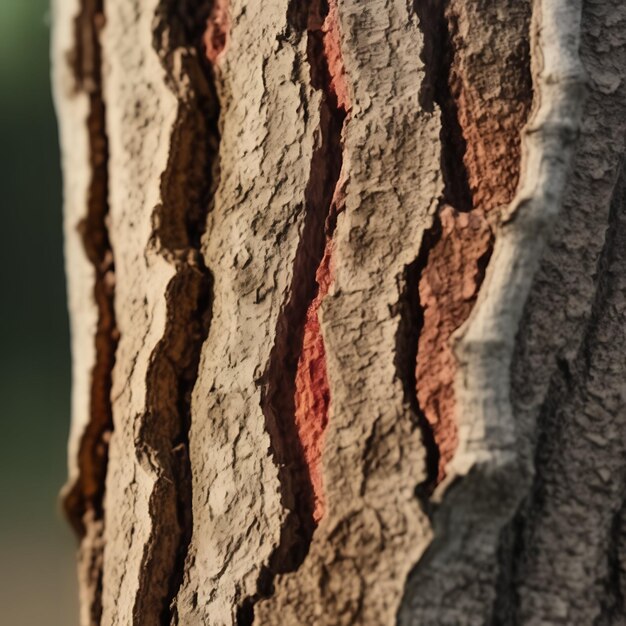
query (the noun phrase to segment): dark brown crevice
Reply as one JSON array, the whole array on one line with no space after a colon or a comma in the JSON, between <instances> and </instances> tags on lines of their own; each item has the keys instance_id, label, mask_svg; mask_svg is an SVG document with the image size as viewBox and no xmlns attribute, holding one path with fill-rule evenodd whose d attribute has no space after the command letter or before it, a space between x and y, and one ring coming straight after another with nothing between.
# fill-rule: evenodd
<instances>
[{"instance_id":1,"label":"dark brown crevice","mask_svg":"<svg viewBox=\"0 0 626 626\"><path fill-rule=\"evenodd\" d=\"M423 310L420 304L419 291L419 282L422 271L426 264L429 249L440 236L438 220L435 220L431 228L424 232L419 254L415 261L405 267L399 288L401 293L398 305L400 320L396 337L395 356L395 364L397 375L403 386L404 400L410 407L417 425L421 433L425 454L425 479L416 486L415 494L422 503L426 504L437 483L440 454L432 426L420 407L417 395L416 364L418 356L418 346L420 334L423 327Z\"/></svg>"},{"instance_id":2,"label":"dark brown crevice","mask_svg":"<svg viewBox=\"0 0 626 626\"><path fill-rule=\"evenodd\" d=\"M624 551L626 547L626 493L622 493L622 507L615 513L611 527L607 549L608 573L606 584L606 597L602 613L604 620L600 623L614 624L619 623L620 618L626 614L626 598L624 594L626 587L626 555Z\"/></svg>"},{"instance_id":3,"label":"dark brown crevice","mask_svg":"<svg viewBox=\"0 0 626 626\"><path fill-rule=\"evenodd\" d=\"M115 270L107 223L108 211L108 144L102 82L100 32L104 23L103 0L83 0L80 11L75 20L75 48L69 61L73 67L77 91L86 94L89 100L87 123L90 177L87 200L87 216L77 225L86 255L94 270L93 295L97 310L97 324L95 338L95 362L91 375L89 419L81 438L78 454L79 475L77 481L64 496L64 507L67 517L81 540L89 543L80 559L86 558L88 562L86 570L91 593L91 624L98 624L101 618L102 558L102 535L104 531L103 506L110 434L113 428L111 402L111 379L118 339L114 307Z\"/></svg>"},{"instance_id":4,"label":"dark brown crevice","mask_svg":"<svg viewBox=\"0 0 626 626\"><path fill-rule=\"evenodd\" d=\"M324 35L320 28L328 9L327 3L311 0L307 2L292 2L288 11L289 37L299 38L307 27L307 57L310 68L311 85L324 93L320 110L319 145L312 157L309 179L305 193L305 214L302 232L294 260L293 275L289 298L278 319L274 344L266 371L260 382L262 386L261 403L271 444L271 452L278 470L282 504L287 513L281 530L280 541L258 579L257 593L244 599L237 608L236 617L239 626L251 626L254 621L254 608L256 603L271 596L274 591L274 580L277 575L296 571L307 555L316 525L314 517L315 504L312 478L296 422L296 376L301 353L308 309L318 293L316 274L323 260L327 241L332 239L336 221L336 210L333 201L342 166L342 146L341 137L346 111L338 104L336 95L330 87L331 78L323 40Z\"/></svg>"},{"instance_id":5,"label":"dark brown crevice","mask_svg":"<svg viewBox=\"0 0 626 626\"><path fill-rule=\"evenodd\" d=\"M421 107L428 112L433 112L435 103L439 108L441 117L441 170L443 178L444 189L440 204L449 204L460 212L470 211L473 207L473 203L468 174L464 161L466 150L466 143L459 117L458 100L459 94L454 92L452 77L454 53L451 35L451 26L446 15L447 0L414 0L414 10L418 17L424 40L421 58L424 64L425 76L420 89L419 99Z\"/></svg>"},{"instance_id":6,"label":"dark brown crevice","mask_svg":"<svg viewBox=\"0 0 626 626\"><path fill-rule=\"evenodd\" d=\"M136 624L169 624L177 622L176 597L183 579L184 566L192 534L192 486L189 453L189 431L191 423L191 398L198 371L201 349L209 330L212 308L212 274L205 264L201 249L201 243L218 178L217 159L219 136L217 124L219 112L212 67L206 58L202 37L213 3L200 0L162 1L157 10L153 45L161 59L168 85L178 99L178 114L171 140L168 164L161 180L161 205L154 211L154 247L176 270L167 287L165 297L167 309L164 334L151 355L147 376L147 408L139 436L138 460L157 474L149 505L153 528L142 562L140 587L133 611ZM181 63L177 70L173 56L176 52Z\"/></svg>"}]
</instances>

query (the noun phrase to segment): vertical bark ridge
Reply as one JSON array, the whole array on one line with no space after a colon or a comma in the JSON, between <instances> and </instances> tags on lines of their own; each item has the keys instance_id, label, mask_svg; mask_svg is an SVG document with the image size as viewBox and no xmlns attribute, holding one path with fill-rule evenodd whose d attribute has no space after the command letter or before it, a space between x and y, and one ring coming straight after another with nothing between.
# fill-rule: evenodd
<instances>
[{"instance_id":1,"label":"vertical bark ridge","mask_svg":"<svg viewBox=\"0 0 626 626\"><path fill-rule=\"evenodd\" d=\"M86 215L77 225L86 255L94 270L93 298L97 309L97 325L95 329L95 361L90 375L89 418L80 439L78 454L79 475L75 482L65 487L63 497L65 510L72 525L81 539L79 562L79 576L86 597L82 598L82 605L87 608L89 624L99 624L101 615L102 559L102 536L104 525L103 503L108 453L108 443L112 429L111 380L118 337L114 310L115 266L107 226L108 204L108 143L106 130L105 105L102 90L102 63L100 41L100 31L104 23L104 11L103 0L83 0L74 22L75 47L69 60L73 67L77 90L88 96L88 114L86 122L88 137L90 179L87 192Z\"/></svg>"},{"instance_id":2,"label":"vertical bark ridge","mask_svg":"<svg viewBox=\"0 0 626 626\"><path fill-rule=\"evenodd\" d=\"M559 211L569 163L579 131L586 86L586 77L578 55L581 12L580 3L569 4L561 0L557 3L535 0L533 11L534 24L531 37L533 45L534 108L522 135L522 159L520 183L515 198L502 216L492 256L477 302L467 322L455 333L454 342L460 370L455 386L463 407L459 449L453 460L453 472L463 476L477 463L495 463L504 467L514 458L515 435L509 399L510 379L509 371L515 335L529 288L552 225ZM487 387L493 395L488 402L483 398ZM474 428L482 435L469 436ZM490 333L485 336L484 328L490 328ZM495 383L487 384L492 376Z\"/></svg>"},{"instance_id":3,"label":"vertical bark ridge","mask_svg":"<svg viewBox=\"0 0 626 626\"><path fill-rule=\"evenodd\" d=\"M516 434L509 401L509 371L516 331L528 290L551 225L560 205L568 163L577 133L584 90L584 75L579 61L580 4L537 2L533 6L533 66L534 108L522 132L531 91L525 79L529 68L520 62L529 30L528 3L505 3L449 4L449 11L458 10L458 36L452 35L456 54L451 71L473 87L458 90L459 120L468 141L464 160L475 210L457 217L458 224L480 208L483 220L496 231L495 244L477 297L474 279L465 282L475 303L464 322L449 337L455 364L454 393L457 440L443 480L435 491L434 540L411 574L399 619L402 624L464 620L470 614L480 624L491 621L497 576L498 542L501 530L513 515L527 480L516 449ZM491 43L486 49L474 51L472 70L465 76L464 55L469 59L473 50L462 45L462 33L472 33L481 46ZM476 93L497 94L501 87L511 97L489 99L474 111ZM423 285L425 291L442 280L436 271ZM522 159L519 163L519 140L513 136L522 133ZM498 133L496 119L501 116L507 120ZM510 28L501 28L500 19L510 20ZM492 113L482 118L476 113L483 108ZM515 80L505 89L509 76ZM513 94L522 95L521 103Z\"/></svg>"},{"instance_id":4,"label":"vertical bark ridge","mask_svg":"<svg viewBox=\"0 0 626 626\"><path fill-rule=\"evenodd\" d=\"M249 620L257 597L271 586L274 552L295 558L282 527L290 511L285 505L281 471L272 455L274 443L267 430L274 416L268 416L266 397L274 393L267 373L278 334L285 338L289 332L279 329L279 320L290 299L297 252L307 217L305 194L310 175L312 155L319 144L319 94L311 88L306 61L306 24L297 30L288 20L288 0L273 3L231 3L229 11L225 53L217 53L214 69L220 105L220 169L228 175L221 176L210 218L212 237L203 241L203 254L214 275L214 302L211 329L203 348L201 368L193 396L193 412L204 417L193 421L190 437L194 477L194 533L186 564L185 578L177 602L180 622L202 622L208 614L214 622L228 624ZM207 25L207 38L215 31L214 15ZM315 265L305 279L314 284ZM323 220L319 229L323 242Z\"/></svg>"},{"instance_id":5,"label":"vertical bark ridge","mask_svg":"<svg viewBox=\"0 0 626 626\"><path fill-rule=\"evenodd\" d=\"M327 425L330 400L323 341L318 318L319 308L331 285L333 260L332 243L337 215L341 210L342 131L349 104L346 85L343 81L341 59L336 47L338 41L336 3L311 0L307 8L307 54L312 87L323 94L320 103L319 145L312 156L310 173L305 195L305 215L302 233L294 261L293 276L289 300L278 319L276 337L266 374L267 385L262 402L273 457L279 472L282 504L288 512L281 530L281 538L259 580L258 593L242 602L237 611L238 625L248 625L254 622L254 606L260 599L272 596L275 575L296 571L306 556L314 530L324 513L323 481L321 472L324 432ZM301 6L298 11L290 9L291 27L297 30L304 25Z\"/></svg>"},{"instance_id":6,"label":"vertical bark ridge","mask_svg":"<svg viewBox=\"0 0 626 626\"><path fill-rule=\"evenodd\" d=\"M521 132L530 110L531 88L528 42L530 12L528 3L521 3L512 14L506 28L496 27L498 6L494 3L469 8L465 3L450 0L433 0L414 4L424 36L423 59L427 74L420 93L421 104L427 111L438 105L441 112L442 169L444 189L432 227L426 238L429 248L422 251L422 264L419 269L419 296L422 321L420 325L415 374L418 403L430 426L438 448L439 466L433 485L443 481L446 466L453 456L458 444L454 391L456 363L451 344L451 336L468 318L476 300L493 247L493 234L500 210L511 202L519 179ZM484 50L485 42L499 53L496 58Z\"/></svg>"},{"instance_id":7,"label":"vertical bark ridge","mask_svg":"<svg viewBox=\"0 0 626 626\"><path fill-rule=\"evenodd\" d=\"M202 36L212 2L190 0L184 3L162 2L157 11L154 45L166 72L168 85L178 99L178 115L172 132L169 159L161 180L161 202L154 214L154 245L161 256L176 269L166 289L166 322L163 336L151 354L146 380L147 394L147 411L138 433L138 462L157 475L149 505L153 526L142 560L139 590L133 610L134 624L169 624L177 619L174 601L183 578L183 568L192 532L191 477L188 434L191 422L191 392L197 376L201 347L208 333L211 315L211 293L212 277L199 250L217 177L215 161L219 140L217 121L219 113L211 69L205 58Z\"/></svg>"}]
</instances>

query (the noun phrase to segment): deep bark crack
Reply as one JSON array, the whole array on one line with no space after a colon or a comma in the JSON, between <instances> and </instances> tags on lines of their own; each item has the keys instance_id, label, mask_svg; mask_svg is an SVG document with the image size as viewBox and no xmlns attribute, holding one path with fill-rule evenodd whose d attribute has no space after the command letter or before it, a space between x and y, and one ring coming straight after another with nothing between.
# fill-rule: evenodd
<instances>
[{"instance_id":1,"label":"deep bark crack","mask_svg":"<svg viewBox=\"0 0 626 626\"><path fill-rule=\"evenodd\" d=\"M420 106L429 113L434 110L435 104L439 107L441 119L441 169L444 185L444 190L440 205L449 204L461 212L473 210L473 203L464 158L466 151L466 141L459 116L458 93L453 93L451 76L453 71L454 49L446 10L450 0L415 0L414 9L418 17L424 40L421 58L424 65L425 77L420 89Z\"/></svg>"},{"instance_id":2,"label":"deep bark crack","mask_svg":"<svg viewBox=\"0 0 626 626\"><path fill-rule=\"evenodd\" d=\"M442 477L442 455L440 447L440 438L436 432L436 422L420 403L419 386L421 382L416 372L422 358L419 347L424 327L425 304L420 296L420 284L429 266L429 255L442 239L441 211L447 204L461 211L471 211L472 201L467 172L463 159L466 147L462 128L460 124L457 104L451 92L450 77L454 53L445 12L448 0L428 0L424 2L415 1L414 9L418 17L424 40L422 55L425 71L425 76L420 91L420 104L425 111L432 112L438 106L440 114L441 169L444 187L430 228L424 232L419 254L415 261L405 268L404 286L400 340L407 341L409 348L397 354L407 351L412 361L401 365L401 376L405 389L405 395L418 419L426 452L426 477L417 487L416 494L423 500L428 498ZM424 353L424 359L428 361L429 355Z\"/></svg>"},{"instance_id":3,"label":"deep bark crack","mask_svg":"<svg viewBox=\"0 0 626 626\"><path fill-rule=\"evenodd\" d=\"M217 124L219 110L212 69L207 59L202 37L213 2L190 0L184 3L166 0L157 8L154 46L166 71L168 85L178 99L178 113L171 139L169 159L161 180L161 204L154 212L154 247L176 270L167 287L165 297L167 310L164 334L151 355L147 378L147 411L141 427L138 461L157 474L149 505L153 528L142 560L140 589L133 611L136 624L177 623L176 597L183 579L184 566L192 533L192 490L188 439L191 420L191 395L197 376L201 350L210 326L212 306L212 277L201 252L201 243L218 176L216 156L219 142Z\"/></svg>"},{"instance_id":4,"label":"deep bark crack","mask_svg":"<svg viewBox=\"0 0 626 626\"><path fill-rule=\"evenodd\" d=\"M64 507L68 518L79 537L90 544L86 548L88 583L91 589L91 623L99 623L101 615L102 561L104 522L103 504L108 457L108 444L112 430L111 378L118 339L114 307L115 273L113 254L109 238L107 218L109 212L108 195L108 144L105 109L102 87L102 58L100 34L104 21L103 0L82 0L80 11L75 20L75 48L69 61L73 67L77 91L89 96L87 127L91 178L89 182L87 201L87 215L78 225L85 253L94 270L93 296L97 309L97 324L95 338L95 362L91 375L89 420L81 437L78 454L79 477L64 495Z\"/></svg>"},{"instance_id":5,"label":"deep bark crack","mask_svg":"<svg viewBox=\"0 0 626 626\"><path fill-rule=\"evenodd\" d=\"M342 131L347 114L344 90L339 85L328 57L324 39L329 36L323 25L329 10L328 3L311 0L305 4L292 1L288 13L291 36L298 37L307 29L307 53L312 86L323 93L320 112L320 142L312 157L310 174L305 195L305 215L302 233L295 256L290 296L279 317L274 345L263 381L262 406L271 443L271 450L279 475L282 503L287 513L281 532L279 543L259 577L256 594L243 599L237 610L237 623L241 626L250 626L254 620L254 607L257 601L272 596L275 576L296 571L307 555L315 528L323 510L320 469L316 466L321 460L319 432L326 428L329 396L320 326L312 329L311 324L317 324L317 311L331 281L332 240L338 213L341 209L337 197L343 160ZM312 390L320 396L312 407L298 395L302 392L302 371L313 365L321 370L317 382L323 389ZM321 345L316 356L305 357L308 339ZM315 358L318 362L302 364L303 358ZM312 417L320 423L307 426L306 421ZM310 441L308 427L317 430Z\"/></svg>"},{"instance_id":6,"label":"deep bark crack","mask_svg":"<svg viewBox=\"0 0 626 626\"><path fill-rule=\"evenodd\" d=\"M440 454L432 426L421 409L417 395L416 367L419 337L423 327L423 313L419 297L419 282L421 273L426 264L428 251L440 235L440 224L436 219L431 228L424 232L418 257L412 263L405 267L400 286L401 295L398 304L400 320L396 337L395 364L397 375L403 386L404 400L411 409L422 436L422 444L425 450L425 478L416 488L416 496L425 504L436 485Z\"/></svg>"},{"instance_id":7,"label":"deep bark crack","mask_svg":"<svg viewBox=\"0 0 626 626\"><path fill-rule=\"evenodd\" d=\"M608 602L603 608L603 616L607 623L619 623L619 618L626 614L626 599L624 595L626 570L626 560L623 553L626 539L626 501L623 501L621 508L615 513L612 525L607 549L608 571L608 578L606 582L606 593Z\"/></svg>"}]
</instances>

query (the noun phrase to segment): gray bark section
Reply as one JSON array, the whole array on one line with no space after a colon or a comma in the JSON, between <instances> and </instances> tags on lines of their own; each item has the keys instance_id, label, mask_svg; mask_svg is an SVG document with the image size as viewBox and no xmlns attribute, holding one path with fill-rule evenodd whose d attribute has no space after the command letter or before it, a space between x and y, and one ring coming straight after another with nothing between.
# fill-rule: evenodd
<instances>
[{"instance_id":1,"label":"gray bark section","mask_svg":"<svg viewBox=\"0 0 626 626\"><path fill-rule=\"evenodd\" d=\"M626 10L618 0L584 0L580 59L592 80L574 163L567 180L564 205L530 293L517 337L510 381L507 368L522 297L515 296L505 330L510 339L491 379L482 364L459 351L465 371L478 372L484 396L461 396L459 423L486 431L477 448L465 447L454 464L459 480L438 490L436 503L419 501L414 490L426 477L426 452L396 355L404 349L400 311L406 266L414 262L442 191L439 114L421 110L417 93L424 78L422 36L415 12L405 0L339 0L341 46L353 105L342 134L345 205L334 232L335 279L321 311L331 396L331 412L323 459L327 512L312 537L293 539L294 487L284 480L278 440L269 432L273 409L267 405L269 362L281 356L279 341L286 305L298 296L299 252L308 245L307 213L315 156L322 148L322 93L312 87L305 23L288 0L266 4L232 0L228 47L209 77L217 90L202 106L198 94L198 43L179 34L190 20L198 37L213 3L106 0L102 74L109 148L109 233L116 266L115 310L120 337L113 374L113 431L109 451L103 521L88 528L81 545L82 624L125 624L264 624L395 624L431 624L625 624L626 565L624 356L626 349L626 220L622 164L626 126ZM74 413L69 456L71 485L80 484L78 449L88 424L97 308L93 301L94 273L75 228L85 215L90 172L86 93L73 91L67 63L80 2L56 0L55 82L66 173L66 228L75 375ZM199 274L213 276L211 329L204 343L193 318ZM203 343L191 405L191 426L187 443L182 405L199 343ZM211 207L201 245L184 230L203 200ZM493 326L474 324L469 334L479 345ZM191 492L179 464L189 445ZM219 103L219 142L206 124ZM535 23L540 25L552 2L536 2ZM506 302L486 289L478 304ZM503 269L502 254L492 257L491 275ZM208 200L202 196L208 179L217 174Z\"/></svg>"},{"instance_id":2,"label":"gray bark section","mask_svg":"<svg viewBox=\"0 0 626 626\"><path fill-rule=\"evenodd\" d=\"M563 219L559 220L534 284L518 336L516 357L512 372L512 398L523 452L534 456L534 485L508 533L515 563L504 566L509 590L502 595L502 619L523 623L624 624L623 571L620 567L619 513L625 501L625 469L626 415L624 411L625 350L624 289L624 225L623 164L626 135L626 7L620 2L588 1L583 4L581 59L590 79L590 90L583 116L582 128L564 200Z\"/></svg>"}]
</instances>

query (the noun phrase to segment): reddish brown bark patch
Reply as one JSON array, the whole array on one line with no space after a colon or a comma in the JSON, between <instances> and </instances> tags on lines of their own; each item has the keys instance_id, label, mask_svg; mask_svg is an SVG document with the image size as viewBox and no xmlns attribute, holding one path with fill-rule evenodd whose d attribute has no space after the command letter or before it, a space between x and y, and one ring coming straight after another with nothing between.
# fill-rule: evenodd
<instances>
[{"instance_id":1,"label":"reddish brown bark patch","mask_svg":"<svg viewBox=\"0 0 626 626\"><path fill-rule=\"evenodd\" d=\"M423 313L423 325L419 340L416 373L418 402L432 428L435 441L439 449L438 483L444 478L446 465L451 459L459 442L455 417L454 386L456 363L450 344L450 336L468 317L473 307L491 249L491 231L482 211L460 213L449 206L445 206L440 210L441 235L429 252L427 263L422 272L419 283L419 295Z\"/></svg>"},{"instance_id":2,"label":"reddish brown bark patch","mask_svg":"<svg viewBox=\"0 0 626 626\"><path fill-rule=\"evenodd\" d=\"M328 12L321 26L323 37L323 45L329 76L329 89L336 99L336 107L346 112L350 107L350 101L341 48L341 37L338 12L337 0L329 0L328 5Z\"/></svg>"},{"instance_id":3,"label":"reddish brown bark patch","mask_svg":"<svg viewBox=\"0 0 626 626\"><path fill-rule=\"evenodd\" d=\"M424 58L428 75L422 90L440 106L442 123L442 166L445 190L432 232L440 232L431 245L418 283L423 320L418 342L416 373L416 391L419 405L432 429L435 442L439 450L439 465L435 482L440 482L457 447L458 435L455 414L454 382L457 364L450 345L451 336L468 318L476 299L493 244L490 230L498 224L500 209L512 201L518 184L521 146L521 132L529 112L532 98L528 46L530 8L527 2L510 3L509 11L488 2L469 3L462 0L420 5L420 21L425 35ZM503 14L509 25L502 25Z\"/></svg>"},{"instance_id":4,"label":"reddish brown bark patch","mask_svg":"<svg viewBox=\"0 0 626 626\"><path fill-rule=\"evenodd\" d=\"M328 238L323 258L316 273L316 280L318 284L318 292L307 311L302 347L296 375L295 404L295 421L305 460L308 467L314 498L313 520L317 523L322 518L325 508L321 462L325 431L328 423L328 412L330 400L330 393L327 372L324 343L318 317L320 306L330 287L332 280L332 240Z\"/></svg>"},{"instance_id":5,"label":"reddish brown bark patch","mask_svg":"<svg viewBox=\"0 0 626 626\"><path fill-rule=\"evenodd\" d=\"M229 41L231 23L229 7L229 0L214 0L213 6L206 25L206 29L204 35L204 44L207 58L211 64L217 64L225 51Z\"/></svg>"},{"instance_id":6,"label":"reddish brown bark patch","mask_svg":"<svg viewBox=\"0 0 626 626\"><path fill-rule=\"evenodd\" d=\"M507 10L491 2L469 3L464 0L453 0L446 9L445 16L449 30L449 49L450 59L449 90L457 111L458 123L463 135L465 151L463 157L473 208L483 210L486 214L512 202L518 184L521 153L521 130L527 121L532 99L532 85L528 45L529 37L530 9L527 2L516 2L511 7L507 28L503 27L500 12Z\"/></svg>"}]
</instances>

